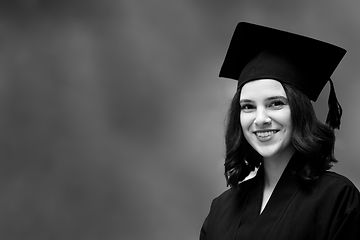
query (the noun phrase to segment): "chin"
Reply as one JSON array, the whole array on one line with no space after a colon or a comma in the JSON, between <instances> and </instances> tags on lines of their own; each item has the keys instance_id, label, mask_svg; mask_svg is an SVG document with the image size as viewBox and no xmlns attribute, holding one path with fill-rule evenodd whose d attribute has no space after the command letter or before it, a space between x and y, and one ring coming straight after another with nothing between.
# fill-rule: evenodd
<instances>
[{"instance_id":1,"label":"chin","mask_svg":"<svg viewBox=\"0 0 360 240\"><path fill-rule=\"evenodd\" d=\"M292 156L295 151L295 149L293 145L289 144L288 146L282 146L284 145L276 146L266 146L268 147L263 146L259 146L253 147L263 158L271 158L276 156L280 157L281 156L283 157L288 156Z\"/></svg>"},{"instance_id":2,"label":"chin","mask_svg":"<svg viewBox=\"0 0 360 240\"><path fill-rule=\"evenodd\" d=\"M261 156L265 158L269 158L274 156L277 154L272 152L267 152L257 151Z\"/></svg>"},{"instance_id":3,"label":"chin","mask_svg":"<svg viewBox=\"0 0 360 240\"><path fill-rule=\"evenodd\" d=\"M277 148L274 149L273 147L266 147L268 148L260 147L254 147L254 148L262 157L267 158L272 157L280 153L281 151L281 149Z\"/></svg>"}]
</instances>

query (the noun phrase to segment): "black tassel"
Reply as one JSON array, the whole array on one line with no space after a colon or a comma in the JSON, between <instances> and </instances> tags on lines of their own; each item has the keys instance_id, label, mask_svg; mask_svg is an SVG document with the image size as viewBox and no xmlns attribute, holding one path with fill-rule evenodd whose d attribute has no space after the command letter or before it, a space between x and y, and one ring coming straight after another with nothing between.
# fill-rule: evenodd
<instances>
[{"instance_id":1,"label":"black tassel","mask_svg":"<svg viewBox=\"0 0 360 240\"><path fill-rule=\"evenodd\" d=\"M330 126L333 129L338 128L336 129L340 129L340 122L342 114L342 108L339 103L337 99L333 83L331 79L329 80L330 84L330 92L328 100L328 104L329 110L326 121L326 124Z\"/></svg>"}]
</instances>

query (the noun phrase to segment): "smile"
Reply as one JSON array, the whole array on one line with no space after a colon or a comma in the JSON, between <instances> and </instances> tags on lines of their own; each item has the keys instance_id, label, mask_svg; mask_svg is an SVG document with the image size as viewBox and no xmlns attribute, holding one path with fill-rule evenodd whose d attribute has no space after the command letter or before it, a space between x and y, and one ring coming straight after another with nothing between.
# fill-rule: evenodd
<instances>
[{"instance_id":1,"label":"smile","mask_svg":"<svg viewBox=\"0 0 360 240\"><path fill-rule=\"evenodd\" d=\"M280 130L270 130L268 131L260 131L254 132L254 133L260 142L261 141L266 141L270 140L273 136L275 134Z\"/></svg>"},{"instance_id":2,"label":"smile","mask_svg":"<svg viewBox=\"0 0 360 240\"><path fill-rule=\"evenodd\" d=\"M278 130L270 130L272 131L267 131L255 132L255 134L259 137L267 137L274 134L278 132Z\"/></svg>"}]
</instances>

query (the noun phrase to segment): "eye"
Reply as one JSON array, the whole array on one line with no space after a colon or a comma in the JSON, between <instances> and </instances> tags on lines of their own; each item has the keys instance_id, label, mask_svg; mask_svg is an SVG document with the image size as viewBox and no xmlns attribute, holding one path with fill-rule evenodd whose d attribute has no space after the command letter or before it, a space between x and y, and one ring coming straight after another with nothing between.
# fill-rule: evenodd
<instances>
[{"instance_id":1,"label":"eye","mask_svg":"<svg viewBox=\"0 0 360 240\"><path fill-rule=\"evenodd\" d=\"M275 109L282 109L284 105L285 105L287 104L280 100L275 100L271 102L270 101L269 107Z\"/></svg>"},{"instance_id":2,"label":"eye","mask_svg":"<svg viewBox=\"0 0 360 240\"><path fill-rule=\"evenodd\" d=\"M253 105L248 103L244 103L246 104L241 104L241 111L246 112L251 112L255 110L257 108Z\"/></svg>"}]
</instances>

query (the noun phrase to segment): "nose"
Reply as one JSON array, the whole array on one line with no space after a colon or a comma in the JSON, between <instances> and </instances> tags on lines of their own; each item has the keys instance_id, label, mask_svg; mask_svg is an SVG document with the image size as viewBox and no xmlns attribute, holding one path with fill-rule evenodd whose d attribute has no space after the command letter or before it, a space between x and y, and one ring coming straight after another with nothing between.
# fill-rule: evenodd
<instances>
[{"instance_id":1,"label":"nose","mask_svg":"<svg viewBox=\"0 0 360 240\"><path fill-rule=\"evenodd\" d=\"M258 108L257 112L256 117L254 120L254 124L258 126L260 126L267 125L271 123L271 119L268 115L265 109Z\"/></svg>"}]
</instances>

